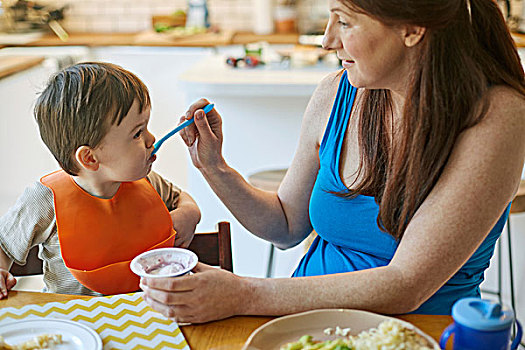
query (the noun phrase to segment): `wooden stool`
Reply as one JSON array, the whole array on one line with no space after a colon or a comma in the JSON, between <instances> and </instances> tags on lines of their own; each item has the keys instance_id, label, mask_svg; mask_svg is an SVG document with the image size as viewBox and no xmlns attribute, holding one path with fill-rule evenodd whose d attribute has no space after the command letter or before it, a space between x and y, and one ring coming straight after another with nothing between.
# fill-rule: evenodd
<instances>
[{"instance_id":1,"label":"wooden stool","mask_svg":"<svg viewBox=\"0 0 525 350\"><path fill-rule=\"evenodd\" d=\"M261 171L248 176L248 181L254 186L260 189L277 192L279 186L287 171L287 169L277 169L273 170ZM273 271L273 264L275 248L274 244L270 244L270 247L268 263L266 275L267 278L272 277ZM305 239L305 254L307 250L308 250L316 235L315 231L311 231L313 232Z\"/></svg>"},{"instance_id":2,"label":"wooden stool","mask_svg":"<svg viewBox=\"0 0 525 350\"><path fill-rule=\"evenodd\" d=\"M261 189L269 191L277 191L281 182L285 175L288 169L277 169L275 170L260 171L248 176L248 181L254 186Z\"/></svg>"}]
</instances>

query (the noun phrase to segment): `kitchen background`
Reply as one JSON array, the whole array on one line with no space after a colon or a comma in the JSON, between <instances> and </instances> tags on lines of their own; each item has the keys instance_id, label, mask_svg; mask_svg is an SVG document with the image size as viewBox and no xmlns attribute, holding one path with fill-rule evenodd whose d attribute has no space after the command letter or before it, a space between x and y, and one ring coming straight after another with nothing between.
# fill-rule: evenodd
<instances>
[{"instance_id":1,"label":"kitchen background","mask_svg":"<svg viewBox=\"0 0 525 350\"><path fill-rule=\"evenodd\" d=\"M39 4L60 8L65 6L65 18L62 24L67 30L74 32L134 32L151 29L151 15L166 15L171 14L179 10L186 11L191 3L198 4L206 2L209 12L209 22L214 26L223 30L272 32L275 28L274 20L294 18L296 30L301 33L319 33L324 29L328 16L328 0L308 0L203 0L88 0L39 0ZM523 0L498 1L505 15L508 11L507 2L510 6L509 21L511 25L517 28L521 25L525 31L524 23L520 23L523 11ZM3 6L10 6L19 0L1 0Z\"/></svg>"},{"instance_id":2,"label":"kitchen background","mask_svg":"<svg viewBox=\"0 0 525 350\"><path fill-rule=\"evenodd\" d=\"M286 168L293 157L303 112L316 85L326 74L338 68L337 62L320 59L318 48L298 46L296 42L283 44L280 36L265 37L270 43L259 43L254 46L262 49L269 64L252 69L227 67L224 58L243 56L248 46L223 42L192 45L167 44L165 38L161 45L156 41L130 44L111 41L108 45L101 34L151 33L161 36L152 29L153 17L169 15L189 9L186 0L40 0L39 4L59 9L65 6L64 18L58 22L70 35L71 40L80 35L93 37L76 45L56 40L38 41L38 37L53 35L39 31L31 33L8 33L9 25L5 20L0 22L5 32L0 32L0 46L3 39L7 47L0 49L0 59L24 57L42 57L43 61L22 71L0 78L0 150L3 160L0 175L0 215L6 212L27 185L58 166L40 140L31 110L36 95L49 75L65 65L86 60L101 60L119 64L137 74L149 87L152 100L151 130L158 137L172 128L190 103L203 96L213 101L223 116L225 134L224 153L229 163L247 177L261 170ZM274 0L208 0L209 22L215 31L245 32L259 34L320 34L327 22L328 0ZM180 140L172 139L161 150L154 169L185 189L196 199L204 215L198 231L210 231L220 219L232 222L234 270L241 275L266 277L271 248L269 244L252 236L242 228L215 197L200 175L191 165L185 148ZM525 213L511 215L514 275L519 317L525 324L525 256L518 253L525 244ZM285 252L276 250L272 277L289 276L305 249L304 244ZM500 241L503 248L503 299L509 304L507 239L505 234ZM522 26L523 0L514 0L508 22L517 30ZM497 251L483 287L494 290L497 284ZM3 10L17 1L11 0L1 2ZM318 37L308 36L299 38L318 43ZM34 35L35 44L27 43L29 35ZM520 48L520 55L525 63L525 48ZM195 5L202 0L189 0ZM20 44L12 43L22 39Z\"/></svg>"},{"instance_id":3,"label":"kitchen background","mask_svg":"<svg viewBox=\"0 0 525 350\"><path fill-rule=\"evenodd\" d=\"M61 24L68 30L74 32L134 32L151 29L151 15L168 15L180 10L186 11L189 5L186 0L79 0L72 1L65 0L40 0L39 4L60 8L66 6L65 19ZM328 2L313 0L277 0L273 1L265 0L208 0L209 20L212 25L224 30L247 31L253 31L258 26L268 28L262 31L272 32L272 21L274 17L290 16L296 19L297 28L300 33L318 32L323 30L328 16ZM3 0L2 4L9 6L18 0ZM201 0L191 0L196 3L200 4Z\"/></svg>"}]
</instances>

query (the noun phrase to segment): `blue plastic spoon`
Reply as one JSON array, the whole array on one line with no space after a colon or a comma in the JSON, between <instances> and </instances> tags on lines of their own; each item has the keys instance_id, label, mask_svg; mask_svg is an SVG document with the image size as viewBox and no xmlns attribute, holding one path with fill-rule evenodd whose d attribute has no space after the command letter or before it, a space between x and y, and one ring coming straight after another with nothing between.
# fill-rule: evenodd
<instances>
[{"instance_id":1,"label":"blue plastic spoon","mask_svg":"<svg viewBox=\"0 0 525 350\"><path fill-rule=\"evenodd\" d=\"M195 121L193 117L191 119L187 120L178 126L167 134L154 144L154 149L151 155L152 156L156 153L162 144L169 138ZM206 114L212 110L214 108L214 104L207 104L203 109L203 110Z\"/></svg>"}]
</instances>

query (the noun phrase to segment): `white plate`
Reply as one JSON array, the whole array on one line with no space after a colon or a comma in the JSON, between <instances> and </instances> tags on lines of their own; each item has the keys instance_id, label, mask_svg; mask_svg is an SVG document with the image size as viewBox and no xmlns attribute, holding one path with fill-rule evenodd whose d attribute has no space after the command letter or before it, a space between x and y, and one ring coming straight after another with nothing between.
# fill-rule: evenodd
<instances>
[{"instance_id":1,"label":"white plate","mask_svg":"<svg viewBox=\"0 0 525 350\"><path fill-rule=\"evenodd\" d=\"M298 341L301 336L306 335L311 335L316 340L334 340L337 336L324 334L324 329L330 327L335 329L337 325L342 328L351 328L350 335L356 335L362 331L366 331L379 325L382 321L394 319L406 327L415 331L425 339L429 348L439 350L439 346L433 338L423 332L413 325L405 321L366 311L347 309L319 309L281 317L273 320L261 326L252 333L244 345L243 350L279 350L280 347L290 342Z\"/></svg>"},{"instance_id":2,"label":"white plate","mask_svg":"<svg viewBox=\"0 0 525 350\"><path fill-rule=\"evenodd\" d=\"M56 319L33 319L31 320L22 320L0 325L0 335L4 337L5 342L11 345L18 344L32 339L37 336L44 334L61 334L63 343L54 348L58 350L102 350L102 342L100 336L92 329L80 323L68 320Z\"/></svg>"}]
</instances>

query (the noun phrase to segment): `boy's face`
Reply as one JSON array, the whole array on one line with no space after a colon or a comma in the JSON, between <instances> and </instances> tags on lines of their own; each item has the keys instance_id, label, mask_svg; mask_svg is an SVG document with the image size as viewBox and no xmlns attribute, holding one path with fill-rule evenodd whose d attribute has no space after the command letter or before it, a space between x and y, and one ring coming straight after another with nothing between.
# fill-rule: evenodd
<instances>
[{"instance_id":1,"label":"boy's face","mask_svg":"<svg viewBox=\"0 0 525 350\"><path fill-rule=\"evenodd\" d=\"M135 100L127 115L123 119L120 125L112 124L109 130L95 150L99 164L99 169L100 173L106 181L124 182L137 180L146 176L151 170L152 164L156 157L151 157L155 138L147 128L150 116L150 109L148 106L141 114L139 111L138 102Z\"/></svg>"}]
</instances>

